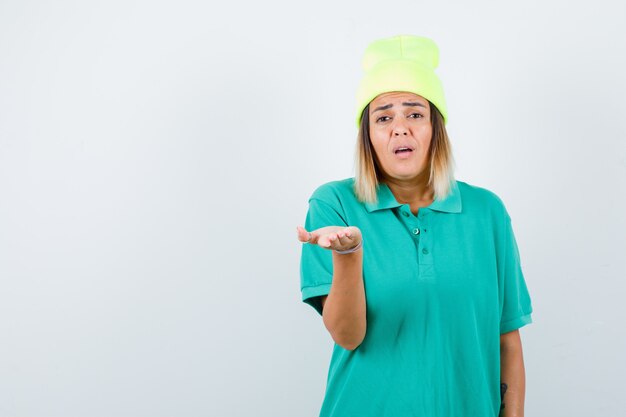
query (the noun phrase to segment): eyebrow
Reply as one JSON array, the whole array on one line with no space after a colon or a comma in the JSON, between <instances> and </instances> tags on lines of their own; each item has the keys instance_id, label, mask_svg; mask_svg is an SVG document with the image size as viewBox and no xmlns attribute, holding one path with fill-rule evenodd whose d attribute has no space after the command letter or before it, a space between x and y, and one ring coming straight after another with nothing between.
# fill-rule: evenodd
<instances>
[{"instance_id":1,"label":"eyebrow","mask_svg":"<svg viewBox=\"0 0 626 417\"><path fill-rule=\"evenodd\" d=\"M418 102L403 102L402 105L407 106L419 106L424 108L426 107L422 104ZM386 105L378 107L371 113L373 113L380 110L385 110L390 108L393 107L393 103L391 103Z\"/></svg>"}]
</instances>

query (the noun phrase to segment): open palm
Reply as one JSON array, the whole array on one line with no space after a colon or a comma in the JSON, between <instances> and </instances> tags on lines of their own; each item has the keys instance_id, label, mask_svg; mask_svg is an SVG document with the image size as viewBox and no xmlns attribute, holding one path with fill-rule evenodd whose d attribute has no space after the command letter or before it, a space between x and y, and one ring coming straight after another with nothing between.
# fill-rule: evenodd
<instances>
[{"instance_id":1,"label":"open palm","mask_svg":"<svg viewBox=\"0 0 626 417\"><path fill-rule=\"evenodd\" d=\"M302 243L316 244L323 248L341 251L351 249L357 246L361 242L362 238L360 229L354 226L328 226L320 228L310 232L302 227L297 226L298 238Z\"/></svg>"}]
</instances>

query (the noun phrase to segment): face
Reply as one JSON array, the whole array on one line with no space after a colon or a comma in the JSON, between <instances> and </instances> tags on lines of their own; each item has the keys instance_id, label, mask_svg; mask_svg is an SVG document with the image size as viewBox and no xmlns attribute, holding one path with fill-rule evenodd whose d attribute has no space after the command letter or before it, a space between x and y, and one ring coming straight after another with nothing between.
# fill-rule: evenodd
<instances>
[{"instance_id":1,"label":"face","mask_svg":"<svg viewBox=\"0 0 626 417\"><path fill-rule=\"evenodd\" d=\"M428 152L432 136L432 126L430 120L430 109L428 101L422 97L413 93L405 92L388 92L378 96L370 103L369 112L369 125L371 142L381 167L388 180L400 182L411 182L428 178ZM400 148L409 148L410 150L404 150Z\"/></svg>"}]
</instances>

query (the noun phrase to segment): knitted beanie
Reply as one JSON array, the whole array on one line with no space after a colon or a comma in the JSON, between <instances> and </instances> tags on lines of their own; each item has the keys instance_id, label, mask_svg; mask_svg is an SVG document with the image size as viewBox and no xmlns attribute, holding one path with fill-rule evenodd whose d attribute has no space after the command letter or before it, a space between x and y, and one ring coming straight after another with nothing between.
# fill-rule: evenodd
<instances>
[{"instance_id":1,"label":"knitted beanie","mask_svg":"<svg viewBox=\"0 0 626 417\"><path fill-rule=\"evenodd\" d=\"M435 105L442 115L447 124L447 111L442 84L434 71L439 61L439 51L437 45L430 39L425 37L409 35L399 35L390 38L380 39L370 43L366 49L362 59L363 76L358 87L357 94L356 122L359 127L363 110L376 96L385 92L400 91L412 92L423 97Z\"/></svg>"}]
</instances>

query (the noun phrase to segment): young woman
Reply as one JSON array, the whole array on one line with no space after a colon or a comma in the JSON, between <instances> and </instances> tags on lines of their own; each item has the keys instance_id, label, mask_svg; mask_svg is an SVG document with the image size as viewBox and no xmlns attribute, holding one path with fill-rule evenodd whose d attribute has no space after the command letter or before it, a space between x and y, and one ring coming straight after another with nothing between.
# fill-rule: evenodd
<instances>
[{"instance_id":1,"label":"young woman","mask_svg":"<svg viewBox=\"0 0 626 417\"><path fill-rule=\"evenodd\" d=\"M442 86L434 71L439 60L437 45L428 38L403 35L370 43L363 58L364 75L357 94L357 116L356 177L329 182L318 187L310 198L304 228L298 227L298 238L303 243L300 269L302 300L317 309L335 343L329 368L326 390L320 413L321 417L411 417L523 416L525 377L519 328L531 322L531 300L525 282L510 217L501 199L489 190L454 179L451 147L445 127L447 115Z\"/></svg>"}]
</instances>

